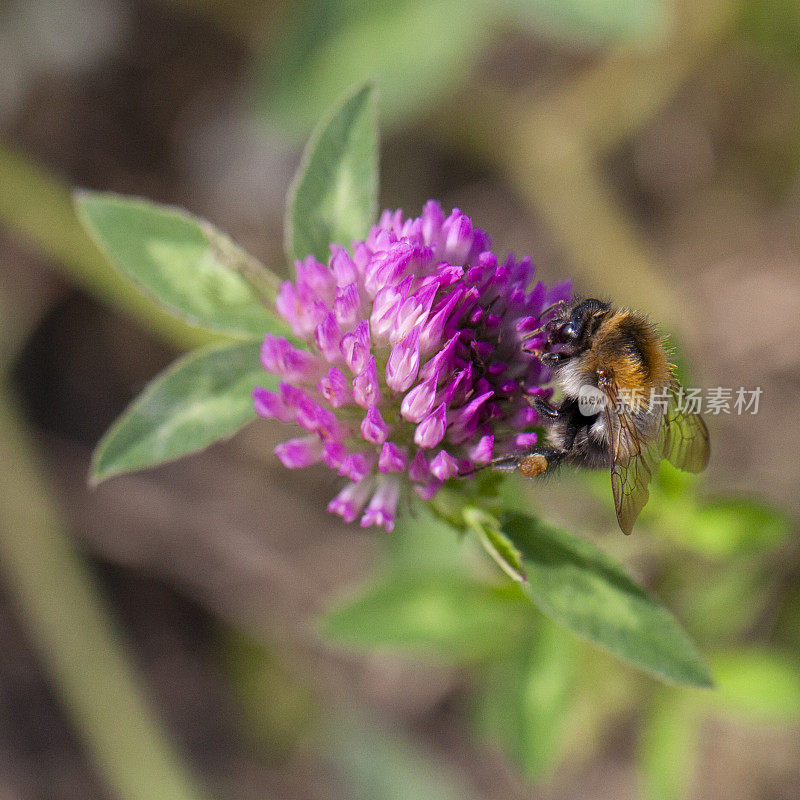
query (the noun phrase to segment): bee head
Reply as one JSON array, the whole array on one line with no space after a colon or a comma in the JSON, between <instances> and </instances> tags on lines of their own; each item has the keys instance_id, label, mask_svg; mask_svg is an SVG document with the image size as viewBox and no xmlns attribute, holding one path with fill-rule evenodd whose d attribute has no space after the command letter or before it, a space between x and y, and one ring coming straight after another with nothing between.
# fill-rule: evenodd
<instances>
[{"instance_id":1,"label":"bee head","mask_svg":"<svg viewBox=\"0 0 800 800\"><path fill-rule=\"evenodd\" d=\"M570 356L576 355L586 349L589 345L592 337L603 318L610 309L610 304L596 299L586 299L577 301L561 309L559 313L549 321L547 327L548 335L547 342L548 346L558 352L562 352Z\"/></svg>"}]
</instances>

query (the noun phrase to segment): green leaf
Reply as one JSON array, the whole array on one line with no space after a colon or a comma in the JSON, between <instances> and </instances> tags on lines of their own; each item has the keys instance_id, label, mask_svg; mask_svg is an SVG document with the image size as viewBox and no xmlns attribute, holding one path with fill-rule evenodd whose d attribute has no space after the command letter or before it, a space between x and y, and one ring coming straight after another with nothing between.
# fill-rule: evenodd
<instances>
[{"instance_id":1,"label":"green leaf","mask_svg":"<svg viewBox=\"0 0 800 800\"><path fill-rule=\"evenodd\" d=\"M397 575L369 588L361 595L327 614L322 620L322 632L329 638L363 649L371 649L376 647L399 648L447 662L475 661L500 650L521 631L525 623L525 601L512 586L494 588L466 578L447 575Z\"/></svg>"},{"instance_id":2,"label":"green leaf","mask_svg":"<svg viewBox=\"0 0 800 800\"><path fill-rule=\"evenodd\" d=\"M620 565L592 543L520 514L513 514L503 521L503 530L522 554L529 581L522 588L546 615L608 651L664 680L709 688L713 683L707 667L692 642L671 614L652 600L643 589L628 577Z\"/></svg>"},{"instance_id":3,"label":"green leaf","mask_svg":"<svg viewBox=\"0 0 800 800\"><path fill-rule=\"evenodd\" d=\"M526 580L521 554L500 528L500 523L495 517L475 507L468 507L462 514L468 527L477 534L484 548L506 574L516 581L522 582Z\"/></svg>"},{"instance_id":4,"label":"green leaf","mask_svg":"<svg viewBox=\"0 0 800 800\"><path fill-rule=\"evenodd\" d=\"M348 247L353 239L364 239L375 219L378 195L378 137L373 87L367 83L351 93L316 129L307 146L299 169L289 193L286 221L286 251L291 262L311 254L326 264L330 255L329 243L338 243Z\"/></svg>"},{"instance_id":5,"label":"green leaf","mask_svg":"<svg viewBox=\"0 0 800 800\"><path fill-rule=\"evenodd\" d=\"M466 84L469 76L469 65L475 61L487 40L485 23L493 12L485 0L431 0L421 3L416 0L387 0L367 4L351 0L305 0L295 8L279 49L266 52L255 78L256 90L266 116L292 134L303 133L352 85L373 77L380 88L382 121L396 122L423 108L431 108L448 88Z\"/></svg>"},{"instance_id":6,"label":"green leaf","mask_svg":"<svg viewBox=\"0 0 800 800\"><path fill-rule=\"evenodd\" d=\"M754 721L777 724L797 720L800 716L800 664L797 659L765 648L751 647L717 655L713 660L714 671L717 682L718 690L711 699L724 711Z\"/></svg>"},{"instance_id":7,"label":"green leaf","mask_svg":"<svg viewBox=\"0 0 800 800\"><path fill-rule=\"evenodd\" d=\"M94 483L115 475L156 465L202 449L220 439L232 435L255 417L251 394L255 386L261 385L274 388L278 379L264 372L260 364L258 341L214 346L194 351L179 359L152 381L104 436L94 453L91 476Z\"/></svg>"},{"instance_id":8,"label":"green leaf","mask_svg":"<svg viewBox=\"0 0 800 800\"><path fill-rule=\"evenodd\" d=\"M713 500L700 506L692 516L688 530L683 531L682 538L686 544L707 555L720 558L761 553L776 548L787 539L791 531L791 524L786 516L762 503L740 498Z\"/></svg>"},{"instance_id":9,"label":"green leaf","mask_svg":"<svg viewBox=\"0 0 800 800\"><path fill-rule=\"evenodd\" d=\"M637 756L637 760L643 786L643 796L649 800L682 800L688 796L692 778L695 772L699 723L697 711L673 692L664 692L656 696L645 720Z\"/></svg>"},{"instance_id":10,"label":"green leaf","mask_svg":"<svg viewBox=\"0 0 800 800\"><path fill-rule=\"evenodd\" d=\"M548 32L560 37L587 39L593 41L628 40L641 44L643 38L653 41L656 36L666 31L669 18L664 0L504 0L504 5L511 11L516 12L515 19L537 32Z\"/></svg>"},{"instance_id":11,"label":"green leaf","mask_svg":"<svg viewBox=\"0 0 800 800\"><path fill-rule=\"evenodd\" d=\"M305 133L349 86L373 76L381 92L381 121L394 126L412 115L429 111L469 85L471 69L486 48L502 38L509 26L598 42L620 39L647 44L668 27L665 0L443 0L381 0L369 4L352 0L305 0L294 5L277 46L264 52L254 77L254 90L266 117L292 134Z\"/></svg>"},{"instance_id":12,"label":"green leaf","mask_svg":"<svg viewBox=\"0 0 800 800\"><path fill-rule=\"evenodd\" d=\"M733 641L744 635L747 630L774 600L765 577L765 565L755 566L750 558L732 562L728 561L723 569L715 571L712 579L708 580L708 570L698 563L698 571L687 570L681 575L680 592L677 599L684 611L687 627L708 646L713 643Z\"/></svg>"},{"instance_id":13,"label":"green leaf","mask_svg":"<svg viewBox=\"0 0 800 800\"><path fill-rule=\"evenodd\" d=\"M577 663L577 641L547 619L542 618L533 635L523 636L510 651L489 670L487 684L480 702L478 724L488 741L499 744L526 777L541 778L550 773L557 763L563 742L573 697Z\"/></svg>"},{"instance_id":14,"label":"green leaf","mask_svg":"<svg viewBox=\"0 0 800 800\"><path fill-rule=\"evenodd\" d=\"M641 517L652 529L660 531L683 546L706 557L728 560L732 557L759 554L775 549L787 539L791 531L791 523L785 514L765 503L742 497L721 497L701 503L697 502L692 486L696 477L680 471L663 461L652 487L650 500Z\"/></svg>"},{"instance_id":15,"label":"green leaf","mask_svg":"<svg viewBox=\"0 0 800 800\"><path fill-rule=\"evenodd\" d=\"M156 204L142 199L113 194L81 191L74 194L79 217L98 245L118 268L145 292L174 314L196 325L245 337L260 336L268 331L285 332L285 326L260 302L252 286L256 280L273 296L277 282L275 276L236 246L231 240L208 223L180 209Z\"/></svg>"}]
</instances>

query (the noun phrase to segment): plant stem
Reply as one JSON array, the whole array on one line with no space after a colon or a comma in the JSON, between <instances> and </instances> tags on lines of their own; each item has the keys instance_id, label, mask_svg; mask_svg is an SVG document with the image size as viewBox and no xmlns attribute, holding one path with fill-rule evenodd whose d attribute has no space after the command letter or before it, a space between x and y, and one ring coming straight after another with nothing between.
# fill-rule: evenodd
<instances>
[{"instance_id":1,"label":"plant stem","mask_svg":"<svg viewBox=\"0 0 800 800\"><path fill-rule=\"evenodd\" d=\"M203 796L194 778L187 771L169 743L166 734L153 717L128 662L112 622L102 604L89 569L77 553L36 468L17 413L5 396L0 396L0 461L5 465L0 474L0 564L8 591L19 607L20 614L76 726L115 796L123 800L194 800Z\"/></svg>"}]
</instances>

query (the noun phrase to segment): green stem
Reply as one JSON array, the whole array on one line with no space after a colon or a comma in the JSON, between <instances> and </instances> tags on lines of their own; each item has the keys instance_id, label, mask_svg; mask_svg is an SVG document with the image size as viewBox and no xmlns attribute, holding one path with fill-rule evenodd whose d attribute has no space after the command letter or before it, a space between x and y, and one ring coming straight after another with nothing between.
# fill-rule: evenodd
<instances>
[{"instance_id":1,"label":"green stem","mask_svg":"<svg viewBox=\"0 0 800 800\"><path fill-rule=\"evenodd\" d=\"M75 214L69 187L19 154L0 146L0 222L43 255L53 260L53 265L69 279L104 302L130 315L173 345L185 350L220 338L205 331L188 325L163 311L115 270L86 234Z\"/></svg>"},{"instance_id":2,"label":"green stem","mask_svg":"<svg viewBox=\"0 0 800 800\"><path fill-rule=\"evenodd\" d=\"M140 687L126 660L124 649L94 585L93 576L76 551L37 470L15 410L5 397L0 396L0 496L0 561L6 585L19 608L22 618L84 741L116 797L125 800L188 800L202 797L201 791L170 745L166 735L149 710Z\"/></svg>"}]
</instances>

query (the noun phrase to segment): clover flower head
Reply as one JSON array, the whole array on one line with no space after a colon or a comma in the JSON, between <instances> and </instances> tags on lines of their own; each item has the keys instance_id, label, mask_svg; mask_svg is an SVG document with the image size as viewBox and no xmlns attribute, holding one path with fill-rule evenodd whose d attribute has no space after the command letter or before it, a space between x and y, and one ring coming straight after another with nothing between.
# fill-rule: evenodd
<instances>
[{"instance_id":1,"label":"clover flower head","mask_svg":"<svg viewBox=\"0 0 800 800\"><path fill-rule=\"evenodd\" d=\"M531 351L543 342L525 336L540 327L543 310L572 293L569 282L548 287L533 282L534 268L530 258L497 260L488 236L457 208L446 217L438 203L430 200L418 218L405 218L401 211L385 211L365 240L354 243L351 252L333 243L327 266L310 256L298 263L296 281L282 284L276 307L307 351L268 333L260 353L264 369L282 379L276 392L256 387L254 401L258 415L297 425L305 434L278 445L275 452L286 467L299 468L321 462L349 481L327 507L345 520L392 529L400 496L410 486L423 498L430 499L448 479L488 463L496 455L535 443L536 415L525 395L550 395L548 372Z\"/></svg>"}]
</instances>

